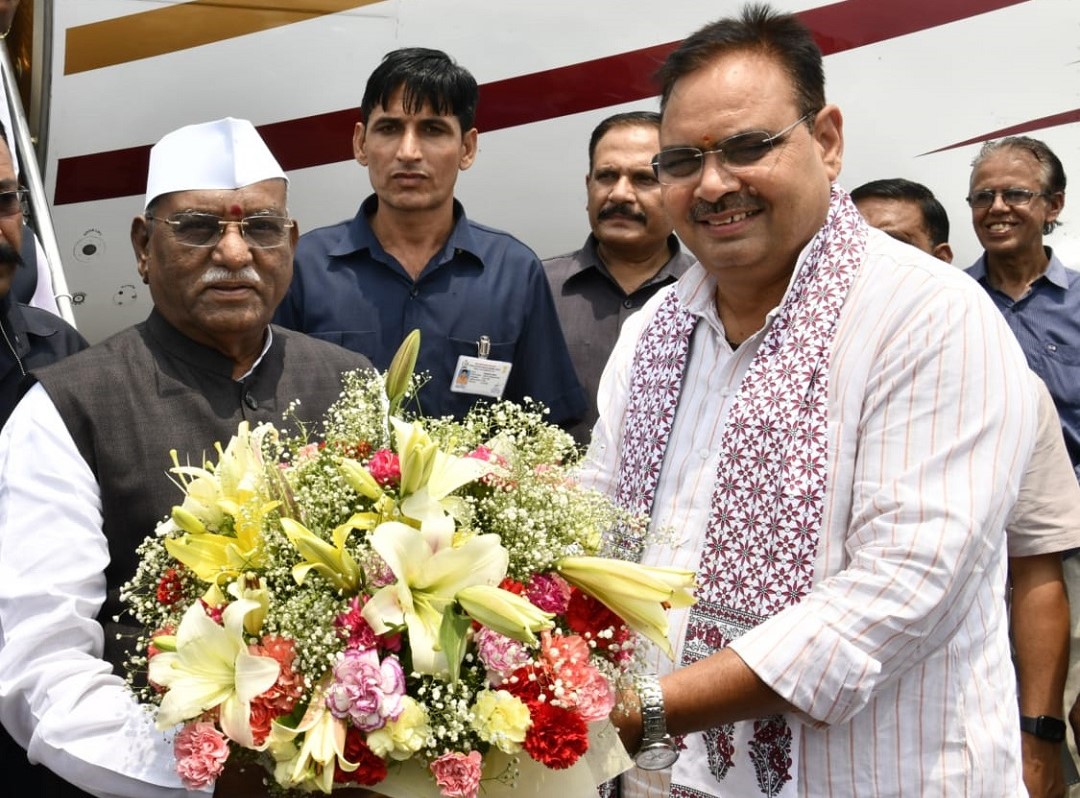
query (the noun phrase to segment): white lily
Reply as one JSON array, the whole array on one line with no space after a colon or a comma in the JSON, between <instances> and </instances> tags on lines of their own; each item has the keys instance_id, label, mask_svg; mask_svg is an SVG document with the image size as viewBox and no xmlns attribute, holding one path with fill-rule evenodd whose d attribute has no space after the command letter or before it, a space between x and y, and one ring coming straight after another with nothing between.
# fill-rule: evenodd
<instances>
[{"instance_id":1,"label":"white lily","mask_svg":"<svg viewBox=\"0 0 1080 798\"><path fill-rule=\"evenodd\" d=\"M403 626L407 626L414 671L431 674L447 672L448 664L446 654L438 648L438 638L444 612L454 601L458 591L473 585L497 585L506 574L510 556L496 535L475 535L457 547L436 545L421 531L400 522L387 522L376 528L370 538L372 548L379 554L397 578L396 582L377 591L363 608L362 614L378 635Z\"/></svg>"},{"instance_id":2,"label":"white lily","mask_svg":"<svg viewBox=\"0 0 1080 798\"><path fill-rule=\"evenodd\" d=\"M648 566L620 560L591 557L567 557L557 563L558 572L568 582L601 602L632 628L654 642L673 660L674 655L668 636L668 622L665 607L681 608L691 606L696 600L693 595L695 572L676 568Z\"/></svg>"},{"instance_id":3,"label":"white lily","mask_svg":"<svg viewBox=\"0 0 1080 798\"><path fill-rule=\"evenodd\" d=\"M195 603L184 614L175 637L175 650L156 654L149 661L149 681L167 688L156 717L157 728L164 730L196 717L209 710L219 706L221 729L228 737L244 747L255 748L250 721L250 704L254 698L272 687L278 678L280 666L273 658L250 654L244 638L243 624L246 614L259 609L258 602L244 599L231 603L223 612L223 626L207 616L201 604Z\"/></svg>"},{"instance_id":4,"label":"white lily","mask_svg":"<svg viewBox=\"0 0 1080 798\"><path fill-rule=\"evenodd\" d=\"M538 608L526 599L511 592L497 587L485 585L475 585L460 590L456 597L459 604L469 617L493 631L521 642L536 643L535 633L552 628L554 615Z\"/></svg>"},{"instance_id":5,"label":"white lily","mask_svg":"<svg viewBox=\"0 0 1080 798\"><path fill-rule=\"evenodd\" d=\"M440 450L418 423L411 423L392 417L401 472L401 513L422 523L440 519L448 515L458 518L463 512L461 499L450 494L469 483L498 470L498 465L480 459L447 454Z\"/></svg>"},{"instance_id":6,"label":"white lily","mask_svg":"<svg viewBox=\"0 0 1080 798\"><path fill-rule=\"evenodd\" d=\"M315 691L301 722L293 730L274 721L271 733L270 750L277 763L274 776L278 784L287 788L316 789L329 795L332 791L335 766L339 766L348 773L354 771L359 764L347 761L344 751L346 732L346 721L334 717L326 707L324 696L325 684L321 684ZM304 736L300 746L294 744L295 739L302 732Z\"/></svg>"}]
</instances>

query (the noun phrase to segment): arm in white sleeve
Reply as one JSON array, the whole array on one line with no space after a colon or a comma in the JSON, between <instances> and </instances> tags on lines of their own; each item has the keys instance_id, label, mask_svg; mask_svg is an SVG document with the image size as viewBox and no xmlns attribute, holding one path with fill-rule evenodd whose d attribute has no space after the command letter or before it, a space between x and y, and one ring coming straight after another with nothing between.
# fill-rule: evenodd
<instances>
[{"instance_id":1,"label":"arm in white sleeve","mask_svg":"<svg viewBox=\"0 0 1080 798\"><path fill-rule=\"evenodd\" d=\"M803 601L782 611L732 643L731 648L778 694L819 723L838 723L849 719L867 704L873 692L939 651L966 625L968 635L980 613L984 620L1000 612L1001 588L994 580L1003 577L1004 525L1034 440L1036 399L1021 352L993 306L943 285L933 296L923 296L899 325L879 343L865 384L831 384L838 402L848 401L860 409L856 437L834 456L853 459L850 517L837 519L821 535L843 536L846 563L833 573L821 575Z\"/></svg>"},{"instance_id":2,"label":"arm in white sleeve","mask_svg":"<svg viewBox=\"0 0 1080 798\"><path fill-rule=\"evenodd\" d=\"M176 774L171 737L155 730L151 718L103 658L103 629L95 619L107 592L104 571L110 555L103 532L98 484L43 388L35 385L19 403L0 435L0 719L15 739L28 750L29 757L84 790L102 798L175 798L210 794L186 790Z\"/></svg>"}]
</instances>

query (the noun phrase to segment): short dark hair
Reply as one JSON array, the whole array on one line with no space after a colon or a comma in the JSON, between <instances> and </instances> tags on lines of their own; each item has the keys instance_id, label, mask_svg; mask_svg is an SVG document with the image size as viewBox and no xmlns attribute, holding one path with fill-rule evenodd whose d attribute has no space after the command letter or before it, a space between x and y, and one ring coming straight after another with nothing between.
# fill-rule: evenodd
<instances>
[{"instance_id":1,"label":"short dark hair","mask_svg":"<svg viewBox=\"0 0 1080 798\"><path fill-rule=\"evenodd\" d=\"M919 208L923 221L923 226L933 247L949 241L950 225L946 210L930 189L922 184L902 178L890 178L866 182L849 193L854 202L872 198L910 202Z\"/></svg>"},{"instance_id":2,"label":"short dark hair","mask_svg":"<svg viewBox=\"0 0 1080 798\"><path fill-rule=\"evenodd\" d=\"M802 115L815 113L825 106L825 83L822 54L810 31L794 14L780 13L765 4L751 4L743 7L740 16L720 19L705 26L689 36L667 58L656 75L661 87L661 114L666 107L675 83L685 76L702 68L720 56L739 51L758 53L776 60L789 75L794 89L796 102Z\"/></svg>"},{"instance_id":3,"label":"short dark hair","mask_svg":"<svg viewBox=\"0 0 1080 798\"><path fill-rule=\"evenodd\" d=\"M592 172L596 147L607 132L616 127L649 126L659 129L660 123L660 114L652 111L632 111L616 114L608 117L601 121L594 129L590 137L588 149L589 161L589 172Z\"/></svg>"},{"instance_id":4,"label":"short dark hair","mask_svg":"<svg viewBox=\"0 0 1080 798\"><path fill-rule=\"evenodd\" d=\"M463 134L474 127L479 92L477 82L471 74L442 51L428 48L413 47L398 49L387 53L368 79L361 104L362 119L366 121L376 104L386 109L391 97L398 88L403 87L402 103L406 113L417 113L427 104L438 114L452 114L458 118Z\"/></svg>"},{"instance_id":5,"label":"short dark hair","mask_svg":"<svg viewBox=\"0 0 1080 798\"><path fill-rule=\"evenodd\" d=\"M1066 187L1066 175L1061 161L1045 142L1028 136L1010 136L998 140L985 142L972 162L972 169L977 168L986 157L1002 149L1017 149L1030 153L1042 166L1042 186L1044 191L1050 194L1060 193L1064 194ZM1056 220L1045 223L1043 230L1044 236L1050 233L1062 223Z\"/></svg>"}]
</instances>

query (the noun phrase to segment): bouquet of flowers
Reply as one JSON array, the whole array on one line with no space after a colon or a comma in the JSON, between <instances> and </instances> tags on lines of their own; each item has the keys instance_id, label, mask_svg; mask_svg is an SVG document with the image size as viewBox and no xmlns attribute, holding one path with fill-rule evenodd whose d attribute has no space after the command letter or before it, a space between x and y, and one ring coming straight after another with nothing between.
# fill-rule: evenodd
<instances>
[{"instance_id":1,"label":"bouquet of flowers","mask_svg":"<svg viewBox=\"0 0 1080 798\"><path fill-rule=\"evenodd\" d=\"M145 632L129 664L129 678L140 701L153 706L159 729L179 728L174 740L179 775L193 789L213 783L230 755L257 760L272 773L271 786L329 793L336 786L363 786L391 796L496 796L527 784L537 794L581 795L630 765L609 719L617 691L636 670L635 646L641 634L668 650L665 607L692 604L693 574L597 557L603 532L617 523L633 523L598 493L575 486L568 466L574 451L572 438L544 421L541 408L503 403L476 408L464 421L411 417L400 408L418 384L412 374L419 340L416 332L408 338L386 375L368 371L347 375L344 394L325 416L319 441L305 428L290 436L265 423L252 430L244 423L214 462L172 468L185 497L140 548L140 566L122 596Z\"/></svg>"}]
</instances>

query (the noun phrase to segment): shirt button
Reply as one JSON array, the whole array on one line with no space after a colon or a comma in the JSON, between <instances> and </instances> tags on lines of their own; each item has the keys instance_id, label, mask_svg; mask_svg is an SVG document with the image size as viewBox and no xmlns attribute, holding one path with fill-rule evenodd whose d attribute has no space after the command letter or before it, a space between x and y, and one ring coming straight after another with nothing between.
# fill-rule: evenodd
<instances>
[{"instance_id":1,"label":"shirt button","mask_svg":"<svg viewBox=\"0 0 1080 798\"><path fill-rule=\"evenodd\" d=\"M710 450L706 448L699 449L699 455L702 460L708 460L710 455Z\"/></svg>"},{"instance_id":2,"label":"shirt button","mask_svg":"<svg viewBox=\"0 0 1080 798\"><path fill-rule=\"evenodd\" d=\"M628 298L623 301L623 306L628 309L633 309L634 305L633 301L629 298Z\"/></svg>"},{"instance_id":3,"label":"shirt button","mask_svg":"<svg viewBox=\"0 0 1080 798\"><path fill-rule=\"evenodd\" d=\"M254 411L258 409L258 402L256 398L250 393L245 393L243 397L243 402L249 409Z\"/></svg>"},{"instance_id":4,"label":"shirt button","mask_svg":"<svg viewBox=\"0 0 1080 798\"><path fill-rule=\"evenodd\" d=\"M418 287L414 286L411 290L410 293L410 297L412 298L416 298L419 294L420 293Z\"/></svg>"},{"instance_id":5,"label":"shirt button","mask_svg":"<svg viewBox=\"0 0 1080 798\"><path fill-rule=\"evenodd\" d=\"M1052 343L1047 345L1047 350L1051 352L1057 352L1057 345Z\"/></svg>"}]
</instances>

